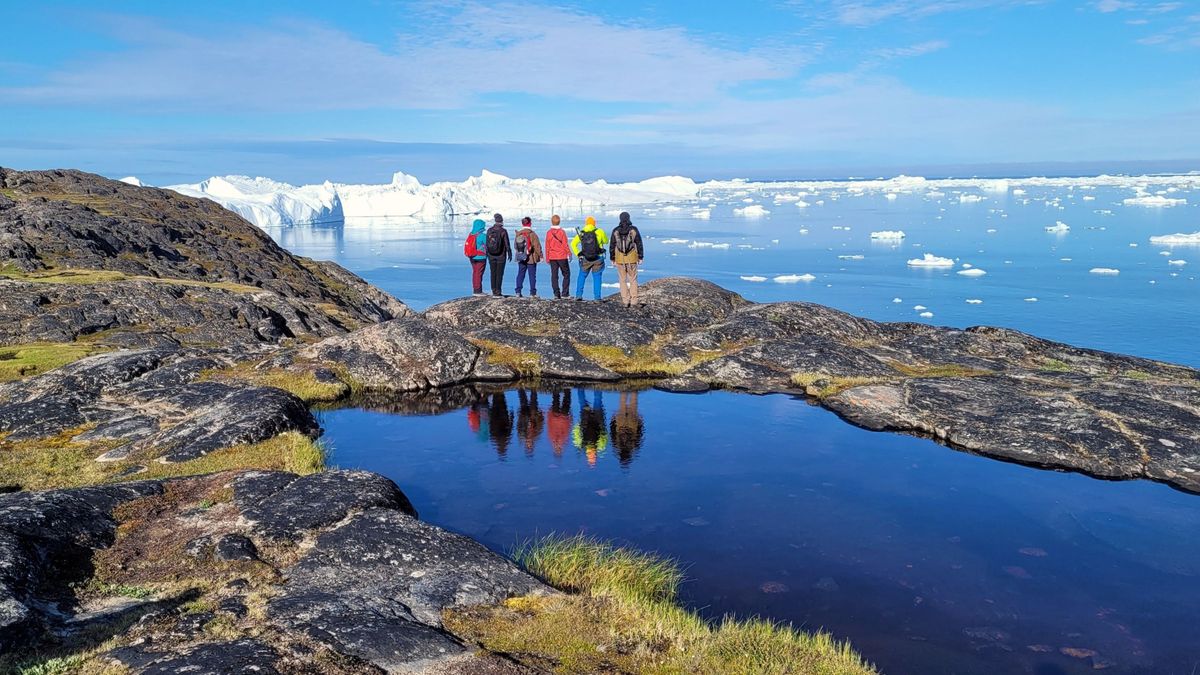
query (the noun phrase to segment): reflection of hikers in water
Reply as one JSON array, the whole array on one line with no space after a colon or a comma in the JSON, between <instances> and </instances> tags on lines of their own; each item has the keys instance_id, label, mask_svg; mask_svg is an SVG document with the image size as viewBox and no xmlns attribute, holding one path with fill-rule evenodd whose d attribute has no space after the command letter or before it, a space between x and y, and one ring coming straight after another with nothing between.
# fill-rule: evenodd
<instances>
[{"instance_id":1,"label":"reflection of hikers in water","mask_svg":"<svg viewBox=\"0 0 1200 675\"><path fill-rule=\"evenodd\" d=\"M555 456L560 457L571 433L573 422L573 417L571 409L571 389L552 391L552 400L547 418L547 434Z\"/></svg>"},{"instance_id":2,"label":"reflection of hikers in water","mask_svg":"<svg viewBox=\"0 0 1200 675\"><path fill-rule=\"evenodd\" d=\"M615 447L618 459L622 467L627 467L636 455L644 440L644 420L638 412L638 391L620 393L618 410L611 421L610 430L612 440Z\"/></svg>"},{"instance_id":3,"label":"reflection of hikers in water","mask_svg":"<svg viewBox=\"0 0 1200 675\"><path fill-rule=\"evenodd\" d=\"M600 391L596 390L593 394L593 399L590 406L587 401L584 392L580 391L579 397L580 407L580 420L574 429L573 438L575 445L586 453L588 464L594 467L598 455L604 451L608 442L605 414Z\"/></svg>"},{"instance_id":4,"label":"reflection of hikers in water","mask_svg":"<svg viewBox=\"0 0 1200 675\"><path fill-rule=\"evenodd\" d=\"M492 393L491 402L488 408L488 422L490 429L490 435L496 449L497 454L502 458L506 455L508 445L510 442L513 429L513 413L509 410L505 394L501 392Z\"/></svg>"},{"instance_id":5,"label":"reflection of hikers in water","mask_svg":"<svg viewBox=\"0 0 1200 675\"><path fill-rule=\"evenodd\" d=\"M539 406L537 397L538 393L536 389L530 390L518 389L519 407L517 418L517 432L524 445L526 454L532 456L537 439L541 436L544 425L544 416Z\"/></svg>"},{"instance_id":6,"label":"reflection of hikers in water","mask_svg":"<svg viewBox=\"0 0 1200 675\"><path fill-rule=\"evenodd\" d=\"M488 418L483 414L489 411L486 398L481 398L469 406L467 410L468 425L470 429L476 436L480 442L487 443L490 433L490 426Z\"/></svg>"}]
</instances>

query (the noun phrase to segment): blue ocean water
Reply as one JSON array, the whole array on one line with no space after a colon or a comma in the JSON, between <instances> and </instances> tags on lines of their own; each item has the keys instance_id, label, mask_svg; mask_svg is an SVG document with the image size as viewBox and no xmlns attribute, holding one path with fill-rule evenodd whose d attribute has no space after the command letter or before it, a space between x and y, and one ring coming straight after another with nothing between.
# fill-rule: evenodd
<instances>
[{"instance_id":1,"label":"blue ocean water","mask_svg":"<svg viewBox=\"0 0 1200 675\"><path fill-rule=\"evenodd\" d=\"M817 302L881 321L925 321L948 326L1001 325L1076 344L1200 366L1200 353L1192 347L1200 328L1200 246L1168 247L1151 245L1151 235L1200 231L1200 191L1183 190L1171 195L1188 203L1166 208L1123 205L1131 190L1104 186L1089 190L1029 187L1026 194L982 193L983 201L962 204L953 191L935 200L922 193L900 194L890 200L882 192L806 194L807 209L790 202L774 203L774 187L703 194L698 206L714 203L709 221L689 217L692 205L677 211L630 209L648 244L642 279L681 274L708 279L757 301L803 300ZM460 250L470 219L443 222L381 220L286 228L270 232L282 245L300 254L338 262L419 309L470 292L469 270ZM905 263L926 253L958 260L954 269L919 269ZM766 217L748 218L733 213L751 198L771 212ZM898 244L870 240L871 231L902 230L908 235ZM814 281L783 284L772 281L776 276L814 274ZM729 246L721 248L662 243L672 238ZM960 276L962 262L987 271L980 277ZM1046 232L1060 220L1071 228L1065 235ZM602 226L612 227L616 217L597 213ZM1119 269L1120 275L1091 274L1093 268ZM543 264L541 284L548 291L548 271ZM741 279L756 276L768 278L762 283ZM505 285L512 287L515 268Z\"/></svg>"}]
</instances>

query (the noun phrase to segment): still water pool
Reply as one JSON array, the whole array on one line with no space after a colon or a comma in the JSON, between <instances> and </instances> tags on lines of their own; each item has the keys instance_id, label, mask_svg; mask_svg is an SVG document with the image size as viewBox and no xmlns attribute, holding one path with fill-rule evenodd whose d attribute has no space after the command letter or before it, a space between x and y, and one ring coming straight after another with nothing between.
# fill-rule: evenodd
<instances>
[{"instance_id":1,"label":"still water pool","mask_svg":"<svg viewBox=\"0 0 1200 675\"><path fill-rule=\"evenodd\" d=\"M652 391L606 391L545 385L541 388L457 392L464 406L434 413L428 402L415 401L321 412L333 466L374 470L397 481L424 519L471 536L501 552L538 535L582 532L677 558L687 569L682 599L707 617L760 615L845 637L887 673L1084 673L1099 668L1125 673L1194 673L1200 662L1200 498L1146 481L1112 482L1009 464L956 452L924 439L869 432L846 424L831 413L789 397L715 393L691 396Z\"/></svg>"}]
</instances>

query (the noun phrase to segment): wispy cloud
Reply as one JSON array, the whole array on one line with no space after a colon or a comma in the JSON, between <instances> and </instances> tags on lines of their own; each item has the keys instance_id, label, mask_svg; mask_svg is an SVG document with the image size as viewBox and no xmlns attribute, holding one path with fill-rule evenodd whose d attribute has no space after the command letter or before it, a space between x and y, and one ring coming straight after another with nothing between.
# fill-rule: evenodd
<instances>
[{"instance_id":1,"label":"wispy cloud","mask_svg":"<svg viewBox=\"0 0 1200 675\"><path fill-rule=\"evenodd\" d=\"M804 14L812 16L824 16L844 25L859 27L867 27L889 20L917 20L944 13L1000 7L1040 4L1041 0L823 0L816 2L809 0L794 0L788 3Z\"/></svg>"},{"instance_id":2,"label":"wispy cloud","mask_svg":"<svg viewBox=\"0 0 1200 675\"><path fill-rule=\"evenodd\" d=\"M154 21L119 17L106 20L110 34L126 46L120 51L98 54L47 74L41 84L0 89L0 96L11 102L74 104L122 104L188 108L280 111L370 108L460 108L490 93L529 94L583 101L668 103L710 98L741 83L789 77L803 60L802 50L755 52L723 47L679 27L647 27L614 23L577 11L537 6L466 4L446 19L449 23L404 36L391 45L373 44L319 23L292 21L230 31L222 27L187 31Z\"/></svg>"}]
</instances>

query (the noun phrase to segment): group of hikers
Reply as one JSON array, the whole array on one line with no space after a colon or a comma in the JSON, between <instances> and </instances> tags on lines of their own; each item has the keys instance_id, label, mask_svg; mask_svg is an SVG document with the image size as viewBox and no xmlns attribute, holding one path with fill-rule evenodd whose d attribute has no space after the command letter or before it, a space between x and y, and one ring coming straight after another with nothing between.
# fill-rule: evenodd
<instances>
[{"instance_id":1,"label":"group of hikers","mask_svg":"<svg viewBox=\"0 0 1200 675\"><path fill-rule=\"evenodd\" d=\"M587 277L592 278L594 300L600 299L606 257L616 267L621 298L626 307L638 305L638 268L644 257L642 237L627 212L622 212L611 237L598 227L594 217L587 217L583 226L569 240L558 215L553 215L545 235L545 246L533 228L531 217L522 218L521 225L511 240L502 215L496 212L489 228L482 219L476 219L464 243L464 254L471 262L473 291L477 295L483 294L483 276L486 268L490 268L490 289L493 296L503 296L502 287L506 263L515 261L518 266L514 295L522 297L526 278L529 283L529 297L537 297L537 265L544 260L549 264L554 298L570 299L571 257L578 260L578 271L574 299L582 300Z\"/></svg>"},{"instance_id":2,"label":"group of hikers","mask_svg":"<svg viewBox=\"0 0 1200 675\"><path fill-rule=\"evenodd\" d=\"M636 455L644 440L644 421L638 410L638 392L620 392L617 413L608 421L600 391L592 390L590 399L585 391L579 389L577 396L579 409L577 422L572 409L572 389L552 390L550 406L544 412L538 400L539 392L535 389L518 389L518 410L515 417L504 391L483 396L467 409L468 425L482 441L490 441L501 459L506 457L514 429L528 456L532 456L537 442L544 430L555 457L561 457L569 441L584 456L589 466L595 466L600 455L604 454L611 442L620 466L628 466Z\"/></svg>"}]
</instances>

